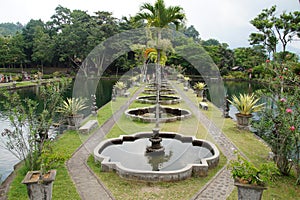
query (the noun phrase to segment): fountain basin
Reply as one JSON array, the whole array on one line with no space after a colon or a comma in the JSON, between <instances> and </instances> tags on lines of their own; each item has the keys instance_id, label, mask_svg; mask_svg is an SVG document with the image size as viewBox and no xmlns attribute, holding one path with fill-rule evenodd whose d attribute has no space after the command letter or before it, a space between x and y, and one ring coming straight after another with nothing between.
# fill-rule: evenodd
<instances>
[{"instance_id":1,"label":"fountain basin","mask_svg":"<svg viewBox=\"0 0 300 200\"><path fill-rule=\"evenodd\" d=\"M208 141L197 139L192 136L184 136L180 134L171 132L162 132L158 135L162 138L162 145L165 147L164 154L154 155L146 153L146 147L150 144L149 139L153 132L141 132L133 135L121 136L118 138L109 139L101 142L94 150L94 155L95 161L101 162L101 171L116 171L120 177L137 180L150 181L174 181L183 180L193 176L206 176L208 172L208 169L215 167L219 161L219 151L215 145Z\"/></svg>"},{"instance_id":2,"label":"fountain basin","mask_svg":"<svg viewBox=\"0 0 300 200\"><path fill-rule=\"evenodd\" d=\"M176 91L173 89L161 89L160 92L161 95L163 95L176 94ZM155 89L148 88L144 90L143 93L146 94L156 94L157 90Z\"/></svg>"},{"instance_id":3,"label":"fountain basin","mask_svg":"<svg viewBox=\"0 0 300 200\"><path fill-rule=\"evenodd\" d=\"M188 110L178 108L164 107L160 106L160 110L161 112L159 117L159 121L160 123L164 123L178 121L186 119L190 117L191 117L192 113ZM156 122L156 118L155 113L156 108L154 105L153 107L149 107L137 108L129 109L125 111L125 115L129 118L135 121L138 121L148 123L154 123Z\"/></svg>"},{"instance_id":4,"label":"fountain basin","mask_svg":"<svg viewBox=\"0 0 300 200\"><path fill-rule=\"evenodd\" d=\"M176 96L170 96L164 95L160 95L159 103L163 105L167 105L176 104L180 103L181 99L180 97ZM137 97L137 99L136 100L141 103L155 104L156 102L156 95L150 95L148 96L141 96Z\"/></svg>"}]
</instances>

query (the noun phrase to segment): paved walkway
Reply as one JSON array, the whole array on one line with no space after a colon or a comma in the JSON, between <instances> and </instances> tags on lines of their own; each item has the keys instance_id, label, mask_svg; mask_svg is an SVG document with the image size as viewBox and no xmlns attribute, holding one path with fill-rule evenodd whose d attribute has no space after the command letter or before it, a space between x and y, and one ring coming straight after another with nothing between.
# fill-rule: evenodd
<instances>
[{"instance_id":1,"label":"paved walkway","mask_svg":"<svg viewBox=\"0 0 300 200\"><path fill-rule=\"evenodd\" d=\"M110 200L114 198L97 177L89 168L86 163L87 159L90 154L109 131L131 103L144 88L140 88L128 102L107 121L74 153L71 159L66 163L70 174L82 199L91 200ZM214 178L203 187L191 200L219 200L226 199L232 191L234 187L230 172L225 166L216 174ZM219 148L229 161L235 157L234 150L237 149L231 141L222 133L220 129L203 114L199 109L198 105L196 105L186 96L184 92L173 85L177 92L188 105L198 119L207 129L217 144Z\"/></svg>"},{"instance_id":2,"label":"paved walkway","mask_svg":"<svg viewBox=\"0 0 300 200\"><path fill-rule=\"evenodd\" d=\"M234 151L238 148L221 132L221 131L218 127L201 112L198 106L193 102L186 96L184 91L180 90L176 85L172 85L177 91L184 101L188 104L190 108L201 123L207 128L208 132L213 138L218 145L219 148L228 160L234 159L235 157ZM226 199L230 194L234 188L234 182L232 178L231 179L231 174L229 170L225 167L216 174L214 178L203 187L192 199L195 200L219 200Z\"/></svg>"},{"instance_id":3,"label":"paved walkway","mask_svg":"<svg viewBox=\"0 0 300 200\"><path fill-rule=\"evenodd\" d=\"M78 192L83 200L110 200L114 199L111 193L105 187L87 165L86 163L89 156L94 150L94 149L109 131L124 112L132 102L139 94L143 90L143 86L132 96L128 102L124 105L108 120L83 144L80 147L73 155L67 163L67 167L70 175L74 182Z\"/></svg>"}]
</instances>

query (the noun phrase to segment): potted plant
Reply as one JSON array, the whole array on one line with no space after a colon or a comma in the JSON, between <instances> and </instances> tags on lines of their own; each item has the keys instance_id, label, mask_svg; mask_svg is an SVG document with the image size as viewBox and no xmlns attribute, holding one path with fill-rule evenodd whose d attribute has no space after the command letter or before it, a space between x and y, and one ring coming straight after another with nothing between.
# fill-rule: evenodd
<instances>
[{"instance_id":1,"label":"potted plant","mask_svg":"<svg viewBox=\"0 0 300 200\"><path fill-rule=\"evenodd\" d=\"M79 112L87 108L86 101L86 99L78 98L67 98L67 100L63 101L62 106L58 107L57 112L63 113L67 118L69 126L73 126L77 127L79 126L81 121L83 118L83 114L79 114Z\"/></svg>"},{"instance_id":2,"label":"potted plant","mask_svg":"<svg viewBox=\"0 0 300 200\"><path fill-rule=\"evenodd\" d=\"M56 174L56 170L50 170L45 173L43 173L40 171L28 171L26 175L22 182L24 184L27 186L27 190L28 196L30 200L43 199L48 200L52 199L52 193L53 183L55 179Z\"/></svg>"},{"instance_id":3,"label":"potted plant","mask_svg":"<svg viewBox=\"0 0 300 200\"><path fill-rule=\"evenodd\" d=\"M260 200L262 197L263 191L268 188L266 186L275 176L280 174L277 168L273 162L261 164L259 168L255 167L252 163L247 160L239 155L238 155L236 160L231 160L228 166L230 170L235 183L234 183L238 190L238 199L241 200L249 199L254 200Z\"/></svg>"},{"instance_id":4,"label":"potted plant","mask_svg":"<svg viewBox=\"0 0 300 200\"><path fill-rule=\"evenodd\" d=\"M138 77L136 76L131 77L130 79L132 86L135 86L136 84L137 79L138 81Z\"/></svg>"},{"instance_id":5,"label":"potted plant","mask_svg":"<svg viewBox=\"0 0 300 200\"><path fill-rule=\"evenodd\" d=\"M203 92L206 85L206 84L201 82L197 82L193 87L195 89L197 96L198 97L202 97L203 96Z\"/></svg>"},{"instance_id":6,"label":"potted plant","mask_svg":"<svg viewBox=\"0 0 300 200\"><path fill-rule=\"evenodd\" d=\"M238 97L234 95L231 102L231 100L228 100L230 103L238 109L239 113L236 113L237 123L239 128L248 129L249 129L250 119L252 117L252 113L255 112L257 112L263 109L264 108L264 104L258 104L256 103L260 100L253 94L241 94L240 92L239 97Z\"/></svg>"},{"instance_id":7,"label":"potted plant","mask_svg":"<svg viewBox=\"0 0 300 200\"><path fill-rule=\"evenodd\" d=\"M119 96L124 96L126 86L124 82L118 81L117 81L114 86L116 89L116 95Z\"/></svg>"},{"instance_id":8,"label":"potted plant","mask_svg":"<svg viewBox=\"0 0 300 200\"><path fill-rule=\"evenodd\" d=\"M188 87L190 79L189 77L184 77L184 87Z\"/></svg>"},{"instance_id":9,"label":"potted plant","mask_svg":"<svg viewBox=\"0 0 300 200\"><path fill-rule=\"evenodd\" d=\"M179 83L183 81L184 75L180 74L177 75L177 80Z\"/></svg>"}]
</instances>

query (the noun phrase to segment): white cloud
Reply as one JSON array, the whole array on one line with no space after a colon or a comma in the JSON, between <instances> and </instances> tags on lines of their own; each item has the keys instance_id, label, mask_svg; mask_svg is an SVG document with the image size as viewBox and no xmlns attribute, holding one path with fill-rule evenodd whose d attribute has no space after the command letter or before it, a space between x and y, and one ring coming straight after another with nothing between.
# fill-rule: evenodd
<instances>
[{"instance_id":1,"label":"white cloud","mask_svg":"<svg viewBox=\"0 0 300 200\"><path fill-rule=\"evenodd\" d=\"M194 25L199 32L202 39L214 38L229 44L231 48L235 47L248 45L248 40L249 34L256 30L252 26L249 21L259 14L262 9L271 7L271 6L276 4L280 14L283 10L290 11L299 10L300 6L298 0L209 0L165 0L166 5L177 5L182 6L187 16L187 25ZM145 2L154 3L156 0L84 0L25 0L10 0L1 2L0 13L1 13L0 22L17 22L26 23L31 19L41 19L44 21L48 21L55 12L55 9L59 4L72 10L77 9L88 11L91 14L97 10L113 12L114 16L117 17L133 15L138 12L141 4Z\"/></svg>"}]
</instances>

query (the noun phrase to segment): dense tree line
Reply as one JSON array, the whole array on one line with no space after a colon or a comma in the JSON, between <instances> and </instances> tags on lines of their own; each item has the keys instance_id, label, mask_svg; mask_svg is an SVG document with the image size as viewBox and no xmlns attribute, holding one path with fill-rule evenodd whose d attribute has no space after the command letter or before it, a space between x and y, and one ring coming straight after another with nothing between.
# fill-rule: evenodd
<instances>
[{"instance_id":1,"label":"dense tree line","mask_svg":"<svg viewBox=\"0 0 300 200\"><path fill-rule=\"evenodd\" d=\"M0 24L0 32L2 27L7 27L3 30L10 30L10 33L1 34L0 39L0 67L33 67L40 66L78 68L89 53L93 48L113 35L124 31L147 26L145 22L135 20L136 16L132 17L123 17L120 19L115 18L111 12L99 11L90 16L86 11L78 10L72 10L58 5L50 21L44 22L40 20L31 19L24 27L18 23L14 25L9 23ZM215 39L201 40L199 33L194 26L187 26L183 23L176 27L170 24L169 28L174 29L178 28L178 31L190 38L192 42L203 47L224 75L234 66L241 66L245 69L249 69L259 65L268 58L270 59L270 51L274 53L272 55L279 57L282 53L277 54L273 46L281 40L283 47L285 53L287 44L294 38L299 31L299 12L289 13L284 13L278 17L275 16L276 7L271 8L263 10L263 12L250 22L258 29L258 33L252 33L249 40L253 46L237 48L232 50L226 43L221 43ZM118 71L123 72L131 68L136 65L134 57L137 52L132 51L126 55L122 55L110 65L110 70L114 72ZM167 65L176 65L181 64L186 71L193 74L195 71L192 65L177 55L176 52L169 52ZM270 43L274 40L274 45Z\"/></svg>"}]
</instances>

